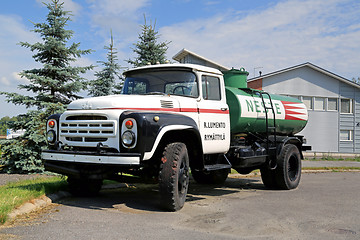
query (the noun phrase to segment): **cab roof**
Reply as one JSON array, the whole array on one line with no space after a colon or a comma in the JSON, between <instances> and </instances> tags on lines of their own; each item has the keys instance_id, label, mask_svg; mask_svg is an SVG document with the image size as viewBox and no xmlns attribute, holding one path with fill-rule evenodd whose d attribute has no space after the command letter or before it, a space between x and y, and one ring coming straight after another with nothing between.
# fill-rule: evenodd
<instances>
[{"instance_id":1,"label":"cab roof","mask_svg":"<svg viewBox=\"0 0 360 240\"><path fill-rule=\"evenodd\" d=\"M175 68L182 68L182 69L186 68L190 69L194 71L200 71L215 74L222 75L221 71L217 70L217 69L201 65L195 64L189 64L175 63L173 64L160 64L144 66L127 70L123 73L125 76L129 73L134 72L140 70L160 69L170 68L174 69Z\"/></svg>"}]
</instances>

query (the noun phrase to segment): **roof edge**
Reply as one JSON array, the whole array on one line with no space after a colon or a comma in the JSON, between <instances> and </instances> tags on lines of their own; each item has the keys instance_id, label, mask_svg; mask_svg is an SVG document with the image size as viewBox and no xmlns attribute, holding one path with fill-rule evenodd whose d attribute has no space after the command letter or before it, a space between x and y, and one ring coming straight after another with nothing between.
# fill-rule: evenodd
<instances>
[{"instance_id":1,"label":"roof edge","mask_svg":"<svg viewBox=\"0 0 360 240\"><path fill-rule=\"evenodd\" d=\"M341 76L331 72L327 70L309 62L307 62L280 70L270 73L260 76L248 79L248 82L254 81L259 79L263 79L269 77L283 73L293 70L298 69L302 67L309 67L317 71L334 78L345 83L355 87L360 88L360 85L352 81Z\"/></svg>"}]
</instances>

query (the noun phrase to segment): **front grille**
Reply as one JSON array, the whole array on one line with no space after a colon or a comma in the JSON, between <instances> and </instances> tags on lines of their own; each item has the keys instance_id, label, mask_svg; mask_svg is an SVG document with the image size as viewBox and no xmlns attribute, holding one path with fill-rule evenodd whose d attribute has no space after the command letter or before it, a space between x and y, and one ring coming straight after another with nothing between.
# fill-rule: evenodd
<instances>
[{"instance_id":1,"label":"front grille","mask_svg":"<svg viewBox=\"0 0 360 240\"><path fill-rule=\"evenodd\" d=\"M114 137L116 134L116 120L107 120L107 118L102 116L68 116L65 120L61 122L60 127L60 133L63 138L64 136L67 141L76 142L103 142L107 141L109 137Z\"/></svg>"}]
</instances>

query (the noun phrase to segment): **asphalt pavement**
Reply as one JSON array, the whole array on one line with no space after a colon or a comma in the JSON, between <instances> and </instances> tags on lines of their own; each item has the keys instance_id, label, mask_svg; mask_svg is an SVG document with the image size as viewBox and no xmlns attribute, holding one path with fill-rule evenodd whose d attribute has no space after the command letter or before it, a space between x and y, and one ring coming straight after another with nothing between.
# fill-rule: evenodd
<instances>
[{"instance_id":1,"label":"asphalt pavement","mask_svg":"<svg viewBox=\"0 0 360 240\"><path fill-rule=\"evenodd\" d=\"M327 173L309 173L303 174L299 188L288 191L271 190L264 188L260 176L239 178L229 177L223 185L218 187L196 184L193 180L190 185L187 200L183 209L177 212L163 212L158 205L159 196L156 185L150 185L119 189L105 189L101 191L99 196L90 198L80 198L72 197L61 200L60 204L52 204L47 210L25 217L17 219L16 223L0 227L0 239L22 239L26 240L69 239L83 240L92 239L133 239L202 239L206 240L231 239L301 239L318 240L359 239L360 233L360 210L359 206L360 192L360 174L356 172L331 172Z\"/></svg>"},{"instance_id":2,"label":"asphalt pavement","mask_svg":"<svg viewBox=\"0 0 360 240\"><path fill-rule=\"evenodd\" d=\"M63 191L57 193L37 199L27 203L16 209L11 213L7 216L11 219L14 218L18 215L27 213L39 208L41 208L53 202L63 198L71 195L67 192L61 192ZM302 168L316 168L318 172L322 172L317 168L338 167L355 167L360 168L360 162L350 161L320 161L302 160ZM6 184L10 182L14 182L27 179L33 179L38 177L47 176L47 175L34 174L30 175L22 174L10 174L0 173L0 186ZM308 170L304 172L312 172Z\"/></svg>"}]
</instances>

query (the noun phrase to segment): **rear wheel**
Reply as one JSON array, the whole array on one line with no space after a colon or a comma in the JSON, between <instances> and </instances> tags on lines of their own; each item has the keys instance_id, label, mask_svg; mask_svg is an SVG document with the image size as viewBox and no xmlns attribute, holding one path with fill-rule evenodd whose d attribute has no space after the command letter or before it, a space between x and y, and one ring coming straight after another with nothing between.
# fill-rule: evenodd
<instances>
[{"instance_id":1,"label":"rear wheel","mask_svg":"<svg viewBox=\"0 0 360 240\"><path fill-rule=\"evenodd\" d=\"M175 211L180 210L183 206L185 202L188 189L189 181L189 159L187 149L184 143L177 142L169 144L165 147L161 161L159 177L159 184L161 201L161 205L167 210L171 211Z\"/></svg>"},{"instance_id":2,"label":"rear wheel","mask_svg":"<svg viewBox=\"0 0 360 240\"><path fill-rule=\"evenodd\" d=\"M296 188L299 184L301 176L301 159L300 154L298 149L295 145L291 144L286 144L283 148L277 160L277 168L273 170L268 168L268 166L264 166L264 167L260 169L261 173L261 177L264 184L267 188L276 189L280 189L287 190Z\"/></svg>"},{"instance_id":3,"label":"rear wheel","mask_svg":"<svg viewBox=\"0 0 360 240\"><path fill-rule=\"evenodd\" d=\"M277 163L278 165L276 171L276 182L280 189L292 189L296 188L299 184L301 176L301 159L299 151L296 146L292 144L289 144L284 146L278 159Z\"/></svg>"}]
</instances>

